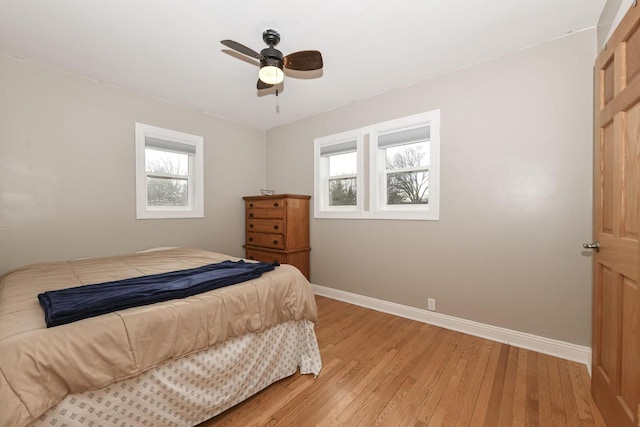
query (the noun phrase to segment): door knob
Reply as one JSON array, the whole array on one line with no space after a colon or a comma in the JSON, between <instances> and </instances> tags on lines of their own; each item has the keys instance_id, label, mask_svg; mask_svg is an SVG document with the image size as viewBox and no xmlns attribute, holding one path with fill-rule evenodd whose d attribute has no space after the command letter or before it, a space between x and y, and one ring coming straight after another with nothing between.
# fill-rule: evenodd
<instances>
[{"instance_id":1,"label":"door knob","mask_svg":"<svg viewBox=\"0 0 640 427\"><path fill-rule=\"evenodd\" d=\"M583 248L588 249L592 249L596 251L597 252L599 252L600 246L598 241L593 242L595 243L585 243L583 244Z\"/></svg>"}]
</instances>

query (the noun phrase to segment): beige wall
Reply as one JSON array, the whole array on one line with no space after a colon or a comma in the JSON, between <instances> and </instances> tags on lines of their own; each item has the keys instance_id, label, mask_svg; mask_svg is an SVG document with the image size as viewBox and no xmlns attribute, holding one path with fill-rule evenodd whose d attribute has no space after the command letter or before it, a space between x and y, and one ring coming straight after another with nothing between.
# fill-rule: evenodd
<instances>
[{"instance_id":1,"label":"beige wall","mask_svg":"<svg viewBox=\"0 0 640 427\"><path fill-rule=\"evenodd\" d=\"M243 195L256 193L265 184L265 152L263 132L197 112L87 80L56 72L0 53L0 274L10 268L31 262L125 253L155 246L192 246L241 256L244 238ZM169 220L135 220L134 127L135 121L204 136L205 217L201 219Z\"/></svg>"},{"instance_id":2,"label":"beige wall","mask_svg":"<svg viewBox=\"0 0 640 427\"><path fill-rule=\"evenodd\" d=\"M343 220L313 219L311 225L311 280L316 284L425 309L427 297L436 298L438 311L445 314L582 345L590 345L591 257L581 251L581 243L591 240L592 200L592 70L596 48L596 30L588 30L557 40L332 111L267 132L267 186L278 191L313 194L313 142L315 138L437 108L441 109L441 208L439 221Z\"/></svg>"}]
</instances>

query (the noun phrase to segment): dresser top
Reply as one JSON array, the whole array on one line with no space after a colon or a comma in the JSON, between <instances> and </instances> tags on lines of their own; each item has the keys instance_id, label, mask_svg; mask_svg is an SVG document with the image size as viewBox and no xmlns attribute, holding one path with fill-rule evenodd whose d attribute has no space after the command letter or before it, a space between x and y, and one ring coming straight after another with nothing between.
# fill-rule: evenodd
<instances>
[{"instance_id":1,"label":"dresser top","mask_svg":"<svg viewBox=\"0 0 640 427\"><path fill-rule=\"evenodd\" d=\"M276 194L272 195L247 196L242 198L246 201L264 200L277 199L282 199L286 198L295 199L304 199L308 200L312 197L310 195L288 194Z\"/></svg>"}]
</instances>

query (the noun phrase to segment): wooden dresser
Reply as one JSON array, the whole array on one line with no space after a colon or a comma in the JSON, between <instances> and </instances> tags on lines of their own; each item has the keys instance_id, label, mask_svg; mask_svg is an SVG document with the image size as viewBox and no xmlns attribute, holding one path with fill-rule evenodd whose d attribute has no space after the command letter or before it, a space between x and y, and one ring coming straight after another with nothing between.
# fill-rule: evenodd
<instances>
[{"instance_id":1,"label":"wooden dresser","mask_svg":"<svg viewBox=\"0 0 640 427\"><path fill-rule=\"evenodd\" d=\"M243 197L245 202L246 238L244 247L246 251L246 258L266 262L276 262L294 265L309 279L309 217L310 207L309 202L311 195L278 194L266 196L251 196Z\"/></svg>"}]
</instances>

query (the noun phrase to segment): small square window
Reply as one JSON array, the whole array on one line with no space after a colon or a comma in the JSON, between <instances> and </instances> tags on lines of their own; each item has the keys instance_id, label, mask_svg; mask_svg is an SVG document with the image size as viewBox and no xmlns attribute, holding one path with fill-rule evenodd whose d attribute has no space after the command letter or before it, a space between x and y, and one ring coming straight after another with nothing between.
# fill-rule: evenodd
<instances>
[{"instance_id":1,"label":"small square window","mask_svg":"<svg viewBox=\"0 0 640 427\"><path fill-rule=\"evenodd\" d=\"M203 217L203 172L202 149L203 141L202 137L136 123L136 170L137 218L141 219L156 218L186 218Z\"/></svg>"},{"instance_id":2,"label":"small square window","mask_svg":"<svg viewBox=\"0 0 640 427\"><path fill-rule=\"evenodd\" d=\"M371 127L370 138L370 165L371 217L394 219L439 219L439 110L377 124Z\"/></svg>"}]
</instances>

